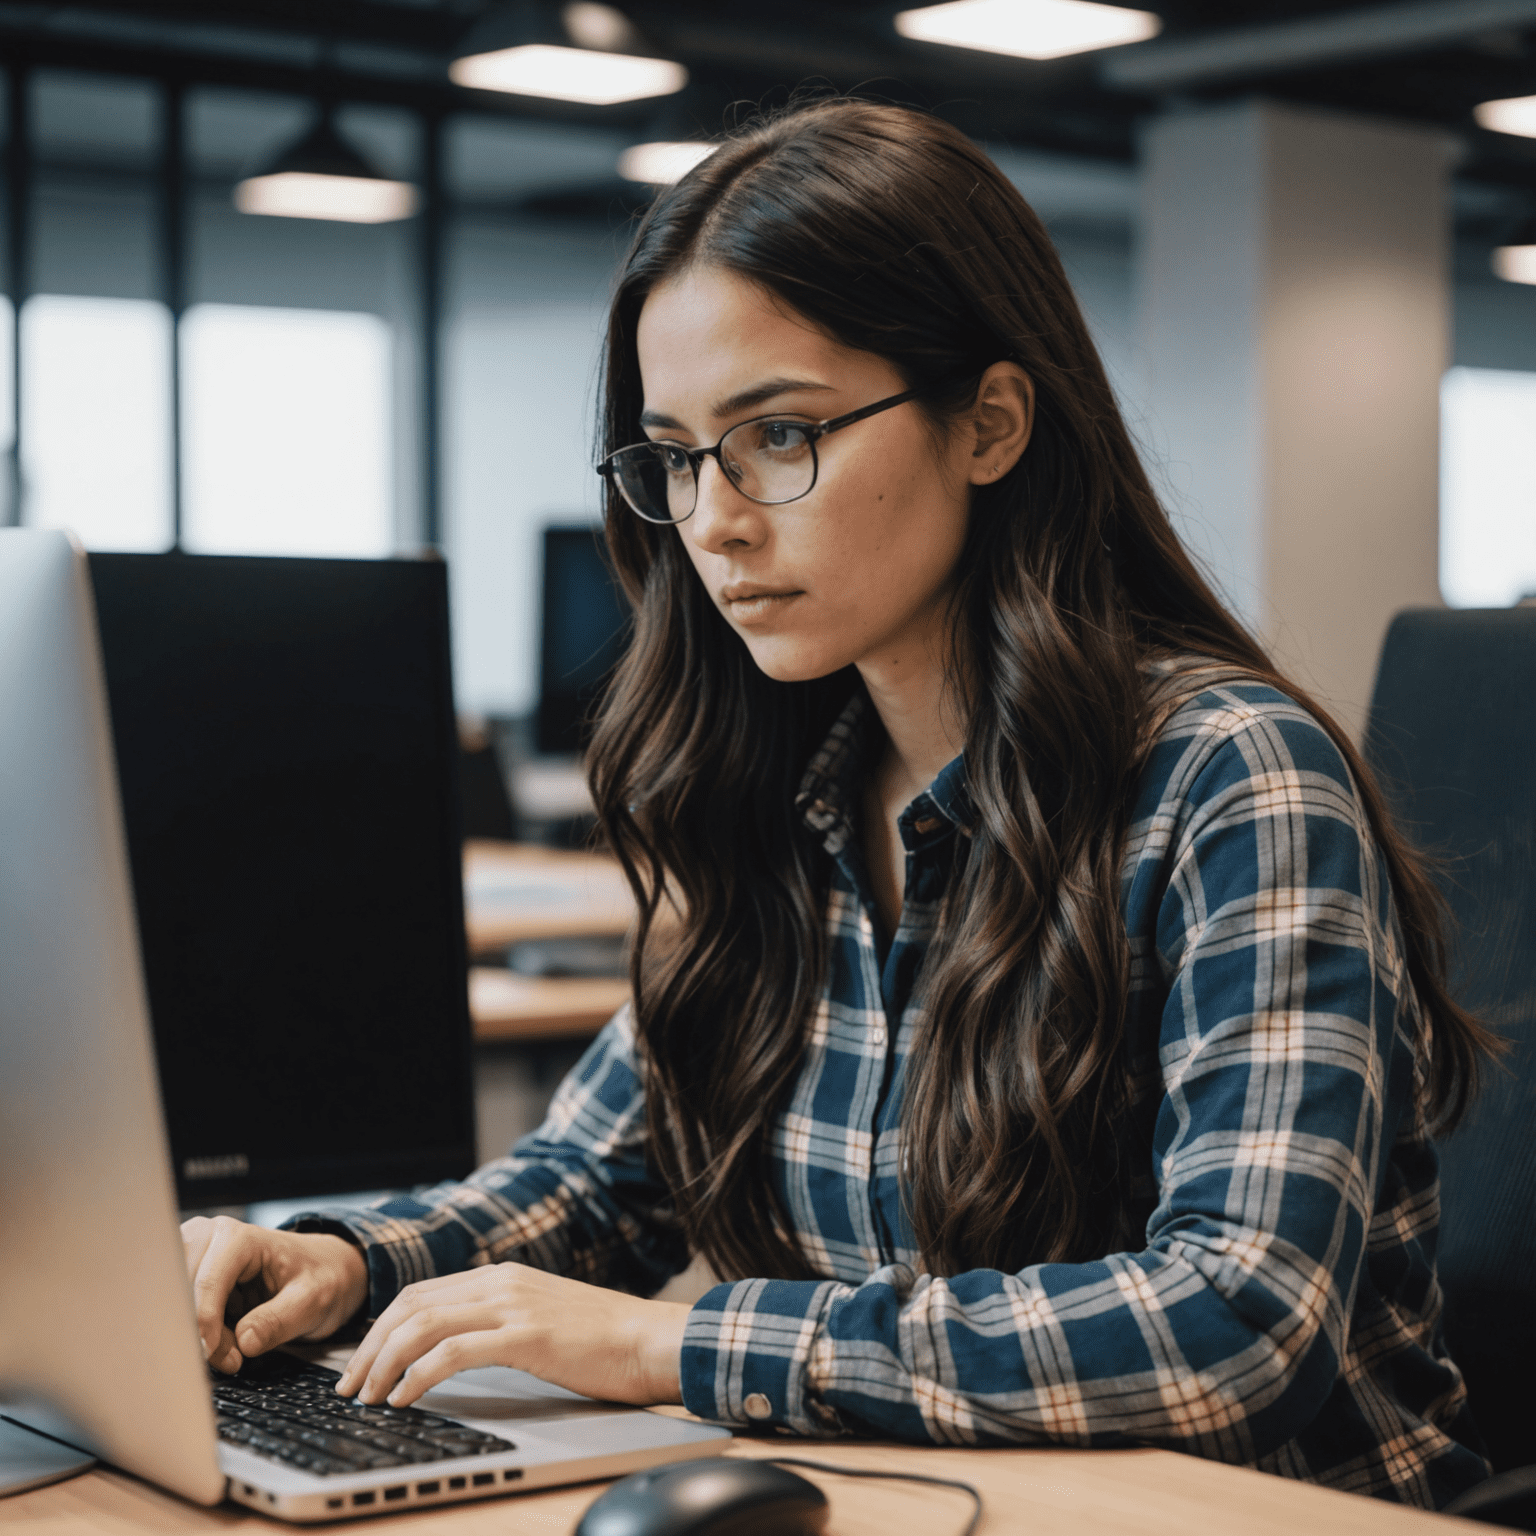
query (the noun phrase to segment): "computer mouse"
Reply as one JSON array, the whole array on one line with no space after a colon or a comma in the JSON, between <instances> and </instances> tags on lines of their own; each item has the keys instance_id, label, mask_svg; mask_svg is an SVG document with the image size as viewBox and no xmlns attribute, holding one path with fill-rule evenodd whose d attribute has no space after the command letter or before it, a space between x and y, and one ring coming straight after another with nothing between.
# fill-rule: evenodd
<instances>
[{"instance_id":1,"label":"computer mouse","mask_svg":"<svg viewBox=\"0 0 1536 1536\"><path fill-rule=\"evenodd\" d=\"M824 1530L829 1516L828 1502L819 1487L789 1470L756 1459L719 1456L670 1464L631 1475L615 1483L587 1509L573 1536L816 1536Z\"/></svg>"}]
</instances>

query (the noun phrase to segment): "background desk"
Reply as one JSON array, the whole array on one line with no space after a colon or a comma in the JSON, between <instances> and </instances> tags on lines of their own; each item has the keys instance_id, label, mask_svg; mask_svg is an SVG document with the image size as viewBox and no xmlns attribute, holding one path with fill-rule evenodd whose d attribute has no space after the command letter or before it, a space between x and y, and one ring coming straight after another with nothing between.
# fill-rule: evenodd
<instances>
[{"instance_id":1,"label":"background desk","mask_svg":"<svg viewBox=\"0 0 1536 1536\"><path fill-rule=\"evenodd\" d=\"M580 935L621 935L629 930L636 910L626 881L614 860L592 854L486 841L469 841L464 848L466 925L471 958L500 959L509 945L520 941ZM628 996L628 985L621 980L523 977L496 966L484 965L470 969L470 1005L477 1041L542 1040L592 1037Z\"/></svg>"},{"instance_id":2,"label":"background desk","mask_svg":"<svg viewBox=\"0 0 1536 1536\"><path fill-rule=\"evenodd\" d=\"M1183 1536L1452 1536L1447 1518L1162 1451L966 1450L813 1443L786 1440L736 1442L730 1455L801 1455L853 1467L919 1472L971 1481L981 1489L988 1505L980 1536ZM99 1470L66 1483L0 1501L0 1530L26 1536L199 1536L203 1533L304 1531L230 1505L203 1511L123 1475ZM327 1525L322 1530L411 1536L566 1536L600 1489L589 1485L452 1507ZM828 1536L887 1536L903 1530L921 1536L946 1536L961 1529L971 1505L961 1493L915 1485L870 1482L805 1472L826 1490L833 1510ZM1458 1533L1491 1530L1455 1520Z\"/></svg>"}]
</instances>

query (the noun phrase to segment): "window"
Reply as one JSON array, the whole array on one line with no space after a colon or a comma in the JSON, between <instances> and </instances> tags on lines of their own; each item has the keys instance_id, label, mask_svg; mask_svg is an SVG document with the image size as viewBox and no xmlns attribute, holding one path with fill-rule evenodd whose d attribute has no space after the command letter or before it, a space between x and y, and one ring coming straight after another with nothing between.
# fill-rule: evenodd
<instances>
[{"instance_id":1,"label":"window","mask_svg":"<svg viewBox=\"0 0 1536 1536\"><path fill-rule=\"evenodd\" d=\"M32 526L69 528L90 548L158 552L171 544L170 315L165 306L154 301L42 295L27 300L21 311L23 521Z\"/></svg>"},{"instance_id":2,"label":"window","mask_svg":"<svg viewBox=\"0 0 1536 1536\"><path fill-rule=\"evenodd\" d=\"M394 546L391 494L391 333L383 320L373 314L202 303L188 310L182 324L182 368L185 546L196 552L371 557L388 555Z\"/></svg>"},{"instance_id":3,"label":"window","mask_svg":"<svg viewBox=\"0 0 1536 1536\"><path fill-rule=\"evenodd\" d=\"M1440 562L1441 589L1446 601L1454 607L1504 607L1536 592L1536 373L1457 367L1447 371L1442 384Z\"/></svg>"}]
</instances>

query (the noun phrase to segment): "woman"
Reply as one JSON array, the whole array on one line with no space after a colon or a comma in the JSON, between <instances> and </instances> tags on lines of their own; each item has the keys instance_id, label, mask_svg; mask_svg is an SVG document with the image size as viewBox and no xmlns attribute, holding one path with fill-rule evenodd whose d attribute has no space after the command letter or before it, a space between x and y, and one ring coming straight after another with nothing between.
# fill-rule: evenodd
<instances>
[{"instance_id":1,"label":"woman","mask_svg":"<svg viewBox=\"0 0 1536 1536\"><path fill-rule=\"evenodd\" d=\"M338 1390L403 1405L455 1370L499 1361L611 1400L676 1403L735 1424L961 1443L1159 1444L1420 1505L1440 1505L1487 1473L1438 1332L1436 1163L1429 1137L1466 1104L1485 1035L1445 994L1433 893L1340 728L1283 679L1191 566L1149 488L1060 265L1038 220L982 153L946 124L896 107L825 101L750 126L659 199L640 227L611 309L604 413L609 547L635 607L635 635L598 720L590 773L602 824L640 899L633 996L562 1087L541 1130L467 1180L361 1212L302 1217L291 1234L196 1221L186 1231L206 1347L222 1369L292 1336L322 1337L364 1309L377 1317ZM650 1297L693 1256L725 1278L692 1304ZM267 1299L228 1328L223 1305L237 1283Z\"/></svg>"}]
</instances>

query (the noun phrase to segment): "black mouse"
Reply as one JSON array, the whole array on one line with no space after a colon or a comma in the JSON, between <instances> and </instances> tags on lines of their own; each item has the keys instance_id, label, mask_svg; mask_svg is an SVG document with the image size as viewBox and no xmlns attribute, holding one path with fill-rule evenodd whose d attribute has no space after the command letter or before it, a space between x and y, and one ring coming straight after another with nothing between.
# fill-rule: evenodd
<instances>
[{"instance_id":1,"label":"black mouse","mask_svg":"<svg viewBox=\"0 0 1536 1536\"><path fill-rule=\"evenodd\" d=\"M761 1460L719 1456L671 1464L631 1475L614 1484L587 1509L573 1536L816 1536L825 1529L830 1511L821 1489L795 1473Z\"/></svg>"}]
</instances>

